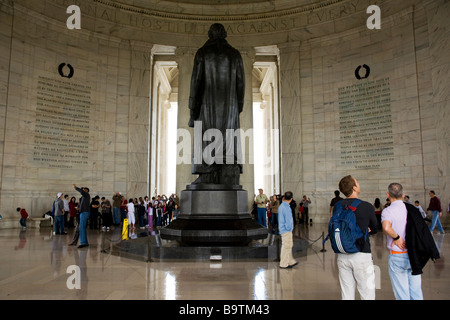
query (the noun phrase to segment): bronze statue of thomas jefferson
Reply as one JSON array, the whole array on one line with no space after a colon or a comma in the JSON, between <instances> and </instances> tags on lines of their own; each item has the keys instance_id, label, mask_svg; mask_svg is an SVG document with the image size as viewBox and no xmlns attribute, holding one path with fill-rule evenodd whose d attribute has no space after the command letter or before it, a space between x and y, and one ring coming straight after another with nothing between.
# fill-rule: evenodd
<instances>
[{"instance_id":1,"label":"bronze statue of thomas jefferson","mask_svg":"<svg viewBox=\"0 0 450 320\"><path fill-rule=\"evenodd\" d=\"M174 251L178 257L190 251L191 258L205 254L210 258L213 246L216 251L219 245L227 246L247 246L252 240L265 239L268 233L266 228L253 221L249 213L249 203L248 192L238 185L243 163L240 147L240 125L239 116L243 109L244 101L244 71L242 58L239 51L230 46L225 39L227 35L222 24L213 24L208 33L209 39L196 53L192 77L189 105L190 111L189 126L194 127L194 158L192 172L199 175L198 179L181 191L180 212L175 221L160 230L161 239L175 240L182 244L181 251ZM200 250L186 251L187 246L203 246L207 252ZM243 249L249 256L255 252L252 247L248 253L245 248L239 247L238 252L239 257Z\"/></svg>"},{"instance_id":2,"label":"bronze statue of thomas jefferson","mask_svg":"<svg viewBox=\"0 0 450 320\"><path fill-rule=\"evenodd\" d=\"M195 128L194 132L202 134L194 134L194 156L192 168L192 173L200 175L194 184L208 184L239 185L239 178L242 171L242 155L239 131L240 127L239 116L243 109L245 86L244 68L241 53L226 42L227 33L223 25L216 23L211 26L208 33L209 39L196 53L191 81L189 104L190 114L189 126Z\"/></svg>"}]
</instances>

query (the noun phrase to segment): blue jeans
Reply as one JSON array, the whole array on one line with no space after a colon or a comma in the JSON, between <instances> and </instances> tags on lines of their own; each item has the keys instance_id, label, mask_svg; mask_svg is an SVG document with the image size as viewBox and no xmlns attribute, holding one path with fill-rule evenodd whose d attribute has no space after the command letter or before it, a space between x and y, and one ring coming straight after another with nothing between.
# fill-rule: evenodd
<instances>
[{"instance_id":1,"label":"blue jeans","mask_svg":"<svg viewBox=\"0 0 450 320\"><path fill-rule=\"evenodd\" d=\"M127 212L124 210L126 209L120 208L121 218L121 222L123 222L123 220L127 218Z\"/></svg>"},{"instance_id":2,"label":"blue jeans","mask_svg":"<svg viewBox=\"0 0 450 320\"><path fill-rule=\"evenodd\" d=\"M139 227L143 227L145 226L144 222L145 218L145 215L139 215Z\"/></svg>"},{"instance_id":3,"label":"blue jeans","mask_svg":"<svg viewBox=\"0 0 450 320\"><path fill-rule=\"evenodd\" d=\"M156 224L157 228L158 226L162 226L162 213L160 213L157 209L157 219Z\"/></svg>"},{"instance_id":4,"label":"blue jeans","mask_svg":"<svg viewBox=\"0 0 450 320\"><path fill-rule=\"evenodd\" d=\"M265 227L267 226L266 221L266 208L259 208L258 206L257 210L258 216L258 222L259 224L264 226Z\"/></svg>"},{"instance_id":5,"label":"blue jeans","mask_svg":"<svg viewBox=\"0 0 450 320\"><path fill-rule=\"evenodd\" d=\"M90 212L81 212L80 215L80 223L79 227L80 237L80 245L86 245L88 244L87 235L87 224L90 214Z\"/></svg>"},{"instance_id":6,"label":"blue jeans","mask_svg":"<svg viewBox=\"0 0 450 320\"><path fill-rule=\"evenodd\" d=\"M396 300L423 300L423 296L421 286L421 275L411 275L411 267L408 254L404 253L405 254L389 254L388 263L389 269L389 273L394 293Z\"/></svg>"},{"instance_id":7,"label":"blue jeans","mask_svg":"<svg viewBox=\"0 0 450 320\"><path fill-rule=\"evenodd\" d=\"M113 224L116 225L120 224L121 221L120 216L120 209L117 207L113 207Z\"/></svg>"},{"instance_id":8,"label":"blue jeans","mask_svg":"<svg viewBox=\"0 0 450 320\"><path fill-rule=\"evenodd\" d=\"M278 227L278 213L272 213L272 224L273 232L277 234L279 234L279 230L275 231Z\"/></svg>"},{"instance_id":9,"label":"blue jeans","mask_svg":"<svg viewBox=\"0 0 450 320\"><path fill-rule=\"evenodd\" d=\"M64 232L64 215L60 215L55 217L54 230L55 234L60 234Z\"/></svg>"},{"instance_id":10,"label":"blue jeans","mask_svg":"<svg viewBox=\"0 0 450 320\"><path fill-rule=\"evenodd\" d=\"M432 232L437 225L439 231L442 233L444 233L444 230L440 221L439 216L439 211L435 210L433 210L432 213L432 221L430 227L430 231Z\"/></svg>"}]
</instances>

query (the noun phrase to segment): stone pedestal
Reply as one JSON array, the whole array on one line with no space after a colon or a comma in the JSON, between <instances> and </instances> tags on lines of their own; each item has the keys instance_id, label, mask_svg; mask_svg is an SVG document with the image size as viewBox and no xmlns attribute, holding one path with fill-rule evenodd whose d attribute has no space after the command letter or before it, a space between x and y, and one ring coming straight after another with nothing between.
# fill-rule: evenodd
<instances>
[{"instance_id":1,"label":"stone pedestal","mask_svg":"<svg viewBox=\"0 0 450 320\"><path fill-rule=\"evenodd\" d=\"M188 185L185 191L181 191L180 213L175 221L159 231L162 238L168 240L176 240L183 245L245 245L249 243L253 240L265 239L268 233L266 228L253 221L249 213L247 191L241 189L241 186L230 186L211 184Z\"/></svg>"},{"instance_id":2,"label":"stone pedestal","mask_svg":"<svg viewBox=\"0 0 450 320\"><path fill-rule=\"evenodd\" d=\"M269 234L264 240L255 240L246 245L220 246L205 245L191 246L180 245L178 241L166 240L162 240L156 231L149 231L138 233L137 238L119 242L109 248L103 248L102 252L106 252L110 250L111 254L142 261L217 261L247 261L262 260L271 261L275 262L280 260L281 238L279 235ZM307 240L294 237L293 252L294 258L306 256L309 244Z\"/></svg>"}]
</instances>

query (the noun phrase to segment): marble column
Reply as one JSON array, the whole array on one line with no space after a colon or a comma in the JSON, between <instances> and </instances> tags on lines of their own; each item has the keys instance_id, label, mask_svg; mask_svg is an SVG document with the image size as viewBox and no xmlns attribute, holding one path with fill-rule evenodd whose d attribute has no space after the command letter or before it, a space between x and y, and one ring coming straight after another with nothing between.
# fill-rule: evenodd
<instances>
[{"instance_id":1,"label":"marble column","mask_svg":"<svg viewBox=\"0 0 450 320\"><path fill-rule=\"evenodd\" d=\"M281 170L282 188L281 192L292 191L298 203L301 198L303 190L304 175L313 172L309 166L314 165L309 161L305 161L304 157L307 150L302 149L303 145L302 143L303 135L302 126L309 127L310 123L302 123L304 116L304 112L309 105L302 105L302 99L309 96L307 93L300 92L300 42L289 42L278 45L280 52L280 88L281 104L280 108L281 126L281 145L280 147L282 155L281 162ZM313 186L309 186L308 190L312 190ZM306 181L314 181L312 178Z\"/></svg>"},{"instance_id":2,"label":"marble column","mask_svg":"<svg viewBox=\"0 0 450 320\"><path fill-rule=\"evenodd\" d=\"M177 155L178 162L176 172L177 176L176 187L176 191L179 196L182 190L183 190L196 179L197 175L192 175L192 157L194 130L188 126L190 115L189 105L190 85L191 78L195 54L197 49L188 47L177 47L175 58L178 64L179 72L178 103L178 132Z\"/></svg>"},{"instance_id":3,"label":"marble column","mask_svg":"<svg viewBox=\"0 0 450 320\"><path fill-rule=\"evenodd\" d=\"M254 175L253 144L251 143L253 140L253 106L252 83L252 71L255 60L255 53L253 48L244 48L236 47L241 53L244 65L245 75L245 94L243 111L240 115L240 123L242 131L245 135L245 139L242 145L242 153L244 161L243 169L243 173L240 178L240 183L243 187L243 189L248 191L249 210L251 210L253 204L254 196L253 192L254 188Z\"/></svg>"},{"instance_id":4,"label":"marble column","mask_svg":"<svg viewBox=\"0 0 450 320\"><path fill-rule=\"evenodd\" d=\"M127 185L127 194L131 197L137 197L149 195L149 186L148 182L149 172L149 163L148 159L149 155L149 124L150 110L149 106L150 96L151 67L151 54L152 44L132 41L131 44L130 97L128 109L128 137L127 162L128 164L126 181Z\"/></svg>"}]
</instances>

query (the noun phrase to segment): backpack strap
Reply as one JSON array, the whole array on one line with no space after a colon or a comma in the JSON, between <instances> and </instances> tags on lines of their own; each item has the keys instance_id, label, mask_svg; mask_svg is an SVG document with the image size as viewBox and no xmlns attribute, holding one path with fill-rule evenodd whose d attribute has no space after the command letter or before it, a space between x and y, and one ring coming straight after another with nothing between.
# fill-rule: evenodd
<instances>
[{"instance_id":1,"label":"backpack strap","mask_svg":"<svg viewBox=\"0 0 450 320\"><path fill-rule=\"evenodd\" d=\"M358 206L362 201L362 200L356 198L348 208L349 208L354 212L355 212ZM364 236L366 240L369 233L368 230L368 228L365 233L364 231Z\"/></svg>"},{"instance_id":2,"label":"backpack strap","mask_svg":"<svg viewBox=\"0 0 450 320\"><path fill-rule=\"evenodd\" d=\"M363 201L361 200L356 198L349 207L352 211L355 211L360 203Z\"/></svg>"}]
</instances>

